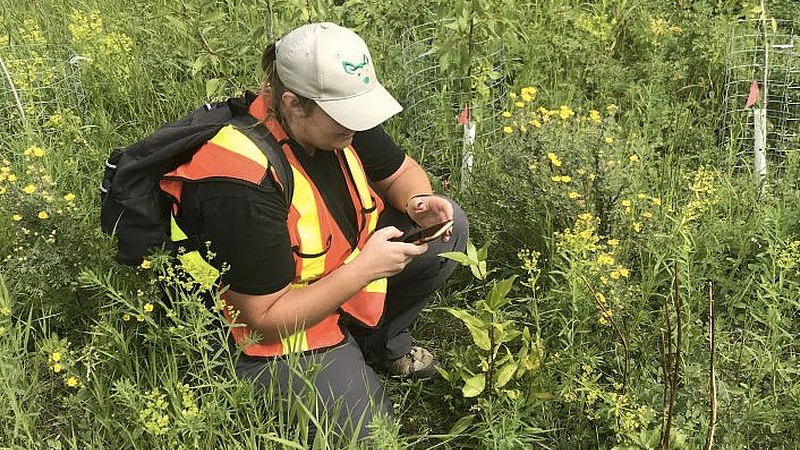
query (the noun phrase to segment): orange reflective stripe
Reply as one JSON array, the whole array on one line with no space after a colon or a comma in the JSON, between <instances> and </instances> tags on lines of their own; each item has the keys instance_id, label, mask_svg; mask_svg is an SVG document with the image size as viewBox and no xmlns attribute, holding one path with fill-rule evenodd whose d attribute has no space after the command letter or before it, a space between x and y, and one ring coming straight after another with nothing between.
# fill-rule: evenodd
<instances>
[{"instance_id":1,"label":"orange reflective stripe","mask_svg":"<svg viewBox=\"0 0 800 450\"><path fill-rule=\"evenodd\" d=\"M265 122L267 128L282 145L282 150L292 169L293 196L287 217L287 226L292 247L297 249L295 257L295 273L291 288L298 289L310 284L356 258L376 227L383 203L371 188L358 155L351 146L337 153L340 169L345 176L351 201L359 218L359 234L355 249L337 224L319 192L286 142L288 137L277 121L268 114L268 99L262 95L251 106L252 114ZM254 340L255 335L244 323L234 323L230 331L237 344L242 346L244 353L253 356L276 356L284 354L331 347L341 343L345 337L339 324L340 312L343 311L367 326L375 326L381 318L384 308L387 280L383 278L370 283L341 305L341 310L333 313L314 325L278 340L267 342ZM245 135L232 126L226 125L195 154L192 160L172 172L167 180L162 180L162 187L176 199L176 207L180 204L182 182L197 181L212 177L228 178L260 184L266 175L266 169L274 171L263 152ZM228 301L223 314L230 323L238 320ZM173 237L178 238L186 234L173 228ZM199 253L193 252L199 259Z\"/></svg>"}]
</instances>

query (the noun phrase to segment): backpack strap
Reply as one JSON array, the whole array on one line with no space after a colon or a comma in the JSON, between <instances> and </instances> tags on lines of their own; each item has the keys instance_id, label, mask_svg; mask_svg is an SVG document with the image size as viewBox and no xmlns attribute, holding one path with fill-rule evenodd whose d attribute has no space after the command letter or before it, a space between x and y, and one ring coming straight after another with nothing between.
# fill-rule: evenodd
<instances>
[{"instance_id":1,"label":"backpack strap","mask_svg":"<svg viewBox=\"0 0 800 450\"><path fill-rule=\"evenodd\" d=\"M277 175L278 180L276 180L268 173L270 179L277 189L283 192L287 212L291 204L293 193L293 186L294 186L291 167L283 151L282 146L262 122L256 118L249 114L240 114L231 118L230 123L255 143L264 154Z\"/></svg>"}]
</instances>

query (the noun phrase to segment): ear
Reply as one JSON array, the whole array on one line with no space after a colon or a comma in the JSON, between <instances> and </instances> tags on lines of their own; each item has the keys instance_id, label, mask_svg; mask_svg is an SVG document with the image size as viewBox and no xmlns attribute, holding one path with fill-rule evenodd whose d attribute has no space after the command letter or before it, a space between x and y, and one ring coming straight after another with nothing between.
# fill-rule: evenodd
<instances>
[{"instance_id":1,"label":"ear","mask_svg":"<svg viewBox=\"0 0 800 450\"><path fill-rule=\"evenodd\" d=\"M282 104L285 110L290 116L295 117L304 117L307 115L303 108L299 98L294 92L289 91L285 91L281 97Z\"/></svg>"}]
</instances>

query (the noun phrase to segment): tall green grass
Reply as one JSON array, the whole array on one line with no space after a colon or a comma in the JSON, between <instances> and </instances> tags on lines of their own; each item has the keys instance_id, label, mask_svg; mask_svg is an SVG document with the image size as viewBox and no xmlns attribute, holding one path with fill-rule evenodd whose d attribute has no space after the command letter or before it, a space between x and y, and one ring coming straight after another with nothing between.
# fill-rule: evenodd
<instances>
[{"instance_id":1,"label":"tall green grass","mask_svg":"<svg viewBox=\"0 0 800 450\"><path fill-rule=\"evenodd\" d=\"M747 170L736 169L716 142L728 35L733 19L754 14L753 6L731 1L666 2L614 1L428 2L412 7L401 1L306 2L302 1L18 2L0 0L0 54L6 62L23 59L39 76L13 74L32 119L22 125L12 104L0 129L0 448L304 448L313 408L301 402L284 408L234 376L225 325L193 286L158 281L164 267L124 268L113 262L113 242L99 232L97 187L104 159L112 148L130 143L203 102L258 87L260 51L266 42L308 19L333 20L358 29L379 61L382 79L402 99L411 87L403 85L402 38L411 26L464 13L487 20L474 22L488 49L504 47L509 91L507 126L512 128L476 145L472 184L457 190L458 155L437 152L437 136L419 136L411 117L398 116L389 126L400 142L428 142L407 150L437 168L437 189L461 201L471 219L473 241L488 246L489 280L519 276L494 322L529 328L542 342L543 356L535 368L492 393L464 399L461 379L388 383L395 400L397 422L376 424L374 440L361 444L342 439L324 424L314 448L657 448L668 440L672 448L702 448L708 432L712 394L709 389L708 300L715 302L716 448L796 448L799 409L797 342L800 272L798 159L790 154L784 172L758 187ZM438 351L448 373L486 373L469 330L447 308L478 315L479 288L467 270L458 273L415 325L415 338ZM459 134L452 115L452 95L463 95L463 65L430 75L439 95L430 100L437 132ZM75 77L63 66L38 61L32 47L48 60L79 55ZM769 4L771 14L796 18L798 5L785 1ZM439 50L460 59L461 40L442 35ZM513 337L508 343L511 364L521 348ZM523 101L521 87L536 86L536 97ZM479 48L472 50L477 65L485 63ZM48 82L57 79L77 80L77 85Z\"/></svg>"}]
</instances>

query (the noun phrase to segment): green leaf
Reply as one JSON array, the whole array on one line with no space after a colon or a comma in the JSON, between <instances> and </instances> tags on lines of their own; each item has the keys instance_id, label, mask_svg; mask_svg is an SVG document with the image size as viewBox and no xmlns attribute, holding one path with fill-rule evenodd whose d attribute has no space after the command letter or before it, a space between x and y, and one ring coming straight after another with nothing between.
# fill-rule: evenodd
<instances>
[{"instance_id":1,"label":"green leaf","mask_svg":"<svg viewBox=\"0 0 800 450\"><path fill-rule=\"evenodd\" d=\"M438 255L438 256L455 261L464 266L470 266L472 261L471 262L466 254L459 252L445 252Z\"/></svg>"},{"instance_id":2,"label":"green leaf","mask_svg":"<svg viewBox=\"0 0 800 450\"><path fill-rule=\"evenodd\" d=\"M213 98L221 94L222 89L223 85L223 80L215 78L212 78L206 81L206 98Z\"/></svg>"},{"instance_id":3,"label":"green leaf","mask_svg":"<svg viewBox=\"0 0 800 450\"><path fill-rule=\"evenodd\" d=\"M187 24L183 21L179 19L174 16L168 14L164 16L164 17L167 22L171 25L173 29L177 29L184 34L188 34L188 28Z\"/></svg>"},{"instance_id":4,"label":"green leaf","mask_svg":"<svg viewBox=\"0 0 800 450\"><path fill-rule=\"evenodd\" d=\"M465 398L470 398L475 397L479 395L484 391L485 387L485 375L481 373L465 380L465 384L462 388L462 392Z\"/></svg>"},{"instance_id":5,"label":"green leaf","mask_svg":"<svg viewBox=\"0 0 800 450\"><path fill-rule=\"evenodd\" d=\"M467 243L466 253L469 258L474 261L481 261L478 257L477 251L475 246L474 245L471 240L468 240Z\"/></svg>"},{"instance_id":6,"label":"green leaf","mask_svg":"<svg viewBox=\"0 0 800 450\"><path fill-rule=\"evenodd\" d=\"M490 351L491 347L488 331L485 328L484 324L477 318L471 315L465 311L453 308L447 308L446 310L455 317L462 321L468 329L476 346L485 351Z\"/></svg>"},{"instance_id":7,"label":"green leaf","mask_svg":"<svg viewBox=\"0 0 800 450\"><path fill-rule=\"evenodd\" d=\"M488 249L492 241L488 241L478 250L477 255L477 259L480 261L484 261L487 259L488 253Z\"/></svg>"},{"instance_id":8,"label":"green leaf","mask_svg":"<svg viewBox=\"0 0 800 450\"><path fill-rule=\"evenodd\" d=\"M507 332L503 334L503 336L499 339L498 340L502 343L506 343L510 342L520 336L522 332L518 330L512 329Z\"/></svg>"},{"instance_id":9,"label":"green leaf","mask_svg":"<svg viewBox=\"0 0 800 450\"><path fill-rule=\"evenodd\" d=\"M470 269L474 277L479 280L484 280L486 277L486 265L485 261L481 261L475 265L470 265Z\"/></svg>"},{"instance_id":10,"label":"green leaf","mask_svg":"<svg viewBox=\"0 0 800 450\"><path fill-rule=\"evenodd\" d=\"M196 76L197 74L201 72L208 63L208 56L205 54L200 54L193 62L190 67L192 76Z\"/></svg>"},{"instance_id":11,"label":"green leaf","mask_svg":"<svg viewBox=\"0 0 800 450\"><path fill-rule=\"evenodd\" d=\"M505 302L507 294L509 293L517 276L515 274L514 276L501 280L494 285L487 298L487 303L492 309L496 310L500 308Z\"/></svg>"},{"instance_id":12,"label":"green leaf","mask_svg":"<svg viewBox=\"0 0 800 450\"><path fill-rule=\"evenodd\" d=\"M503 365L500 369L497 374L497 379L495 385L496 388L500 388L506 385L512 378L517 369L517 364L514 362L510 362L510 363Z\"/></svg>"},{"instance_id":13,"label":"green leaf","mask_svg":"<svg viewBox=\"0 0 800 450\"><path fill-rule=\"evenodd\" d=\"M475 418L475 414L470 414L463 417L458 420L453 426L450 430L448 434L455 436L463 434L473 423Z\"/></svg>"}]
</instances>

